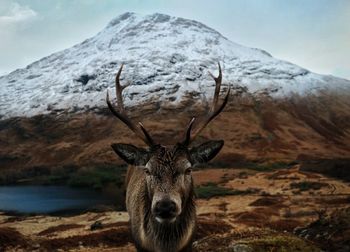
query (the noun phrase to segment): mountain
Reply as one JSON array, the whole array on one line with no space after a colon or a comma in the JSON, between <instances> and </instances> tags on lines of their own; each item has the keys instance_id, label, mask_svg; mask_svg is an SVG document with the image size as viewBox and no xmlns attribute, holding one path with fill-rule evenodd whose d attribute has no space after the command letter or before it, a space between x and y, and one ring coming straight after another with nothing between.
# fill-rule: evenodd
<instances>
[{"instance_id":1,"label":"mountain","mask_svg":"<svg viewBox=\"0 0 350 252\"><path fill-rule=\"evenodd\" d=\"M143 121L157 140L165 144L172 144L178 139L191 116L204 114L213 91L214 83L207 71L217 74L217 62L221 63L223 70L223 93L230 84L233 91L225 111L203 133L199 142L209 138L225 139L225 148L217 159L222 164L239 164L246 162L288 162L304 159L336 159L350 156L350 81L328 75L320 75L288 62L273 58L270 54L262 50L246 47L232 42L213 29L196 21L160 14L142 16L134 13L125 13L115 18L97 35L65 50L55 53L0 78L0 169L26 168L44 170L50 167L77 167L119 163L110 147L111 142L123 142L140 143L106 108L105 97L107 89L114 90L114 76L121 64L125 64L121 79L123 83L130 82L130 86L125 89L125 103L131 116Z\"/></svg>"},{"instance_id":2,"label":"mountain","mask_svg":"<svg viewBox=\"0 0 350 252\"><path fill-rule=\"evenodd\" d=\"M274 97L287 96L293 93L304 95L326 89L333 89L341 92L350 90L350 81L330 76L318 75L288 62L275 59L268 53L262 50L242 46L230 41L216 31L196 21L160 14L143 16L132 13L126 13L114 19L98 34L70 48L53 54L0 78L1 96L0 118L8 118L16 116L31 116L61 110L77 111L105 106L105 95L107 88L113 89L113 81L115 73L121 63L125 63L124 77L133 83L126 91L126 105L138 105L153 99L178 104L187 92L200 91L194 99L211 90L213 83L207 72L216 71L217 61L223 65L224 83L243 87L250 93L267 92Z\"/></svg>"}]
</instances>

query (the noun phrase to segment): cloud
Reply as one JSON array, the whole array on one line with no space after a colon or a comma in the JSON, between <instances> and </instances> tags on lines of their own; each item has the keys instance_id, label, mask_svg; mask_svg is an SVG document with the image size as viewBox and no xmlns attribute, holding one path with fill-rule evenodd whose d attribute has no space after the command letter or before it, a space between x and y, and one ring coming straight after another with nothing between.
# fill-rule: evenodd
<instances>
[{"instance_id":1,"label":"cloud","mask_svg":"<svg viewBox=\"0 0 350 252\"><path fill-rule=\"evenodd\" d=\"M24 60L31 51L32 42L27 39L23 41L23 39L28 37L28 32L32 33L33 27L33 20L35 20L38 15L36 11L27 6L18 3L11 0L0 0L0 70L0 76L3 75L19 66L23 66L29 62Z\"/></svg>"},{"instance_id":2,"label":"cloud","mask_svg":"<svg viewBox=\"0 0 350 252\"><path fill-rule=\"evenodd\" d=\"M15 2L13 3L12 3L8 11L5 15L1 15L0 18L0 25L7 25L19 23L26 21L33 18L37 16L37 13L33 10L27 6L22 6Z\"/></svg>"}]
</instances>

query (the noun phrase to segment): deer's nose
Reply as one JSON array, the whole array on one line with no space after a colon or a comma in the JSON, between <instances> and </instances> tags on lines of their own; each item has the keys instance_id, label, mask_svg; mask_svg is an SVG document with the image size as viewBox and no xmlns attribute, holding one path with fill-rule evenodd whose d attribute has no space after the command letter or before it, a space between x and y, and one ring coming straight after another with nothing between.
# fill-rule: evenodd
<instances>
[{"instance_id":1,"label":"deer's nose","mask_svg":"<svg viewBox=\"0 0 350 252\"><path fill-rule=\"evenodd\" d=\"M157 201L154 212L157 218L158 217L164 219L171 219L175 217L176 215L176 205L174 201L170 200L162 200L158 202Z\"/></svg>"}]
</instances>

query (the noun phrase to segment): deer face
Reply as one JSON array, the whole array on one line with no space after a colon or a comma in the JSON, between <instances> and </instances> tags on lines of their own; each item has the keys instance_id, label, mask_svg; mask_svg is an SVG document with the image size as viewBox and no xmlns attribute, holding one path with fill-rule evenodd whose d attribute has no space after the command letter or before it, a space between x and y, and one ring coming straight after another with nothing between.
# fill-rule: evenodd
<instances>
[{"instance_id":1,"label":"deer face","mask_svg":"<svg viewBox=\"0 0 350 252\"><path fill-rule=\"evenodd\" d=\"M112 146L115 152L125 161L129 164L134 165L143 170L145 178L148 196L151 202L151 207L152 217L159 223L173 223L181 213L185 202L193 193L192 167L196 164L210 161L219 152L223 145L223 141L209 141L197 147L189 149L185 146L178 144L173 147L167 148L159 145L150 150L139 148L132 145L120 144L113 144Z\"/></svg>"}]
</instances>

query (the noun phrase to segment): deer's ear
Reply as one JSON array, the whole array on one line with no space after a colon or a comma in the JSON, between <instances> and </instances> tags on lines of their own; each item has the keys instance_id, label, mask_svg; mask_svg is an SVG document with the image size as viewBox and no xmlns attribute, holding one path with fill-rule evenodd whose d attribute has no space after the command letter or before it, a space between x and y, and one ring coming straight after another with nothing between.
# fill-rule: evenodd
<instances>
[{"instance_id":1,"label":"deer's ear","mask_svg":"<svg viewBox=\"0 0 350 252\"><path fill-rule=\"evenodd\" d=\"M148 151L142 148L139 148L133 145L127 144L123 144L120 143L116 144L112 144L111 146L118 156L122 159L127 163L131 165L145 165L149 159L149 155Z\"/></svg>"},{"instance_id":2,"label":"deer's ear","mask_svg":"<svg viewBox=\"0 0 350 252\"><path fill-rule=\"evenodd\" d=\"M191 158L194 163L205 163L209 161L215 157L219 152L223 146L225 141L221 140L217 140L215 141L209 141L202 144L196 147L194 147L190 150L190 154Z\"/></svg>"}]
</instances>

